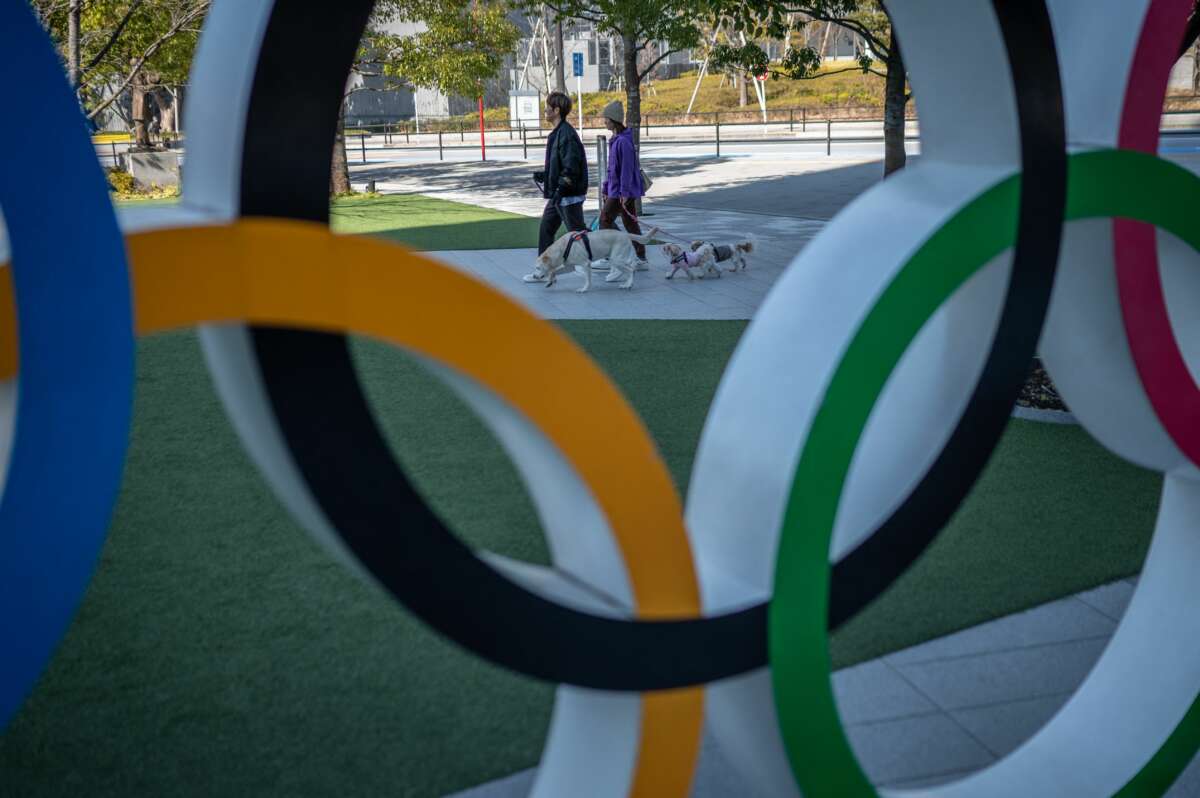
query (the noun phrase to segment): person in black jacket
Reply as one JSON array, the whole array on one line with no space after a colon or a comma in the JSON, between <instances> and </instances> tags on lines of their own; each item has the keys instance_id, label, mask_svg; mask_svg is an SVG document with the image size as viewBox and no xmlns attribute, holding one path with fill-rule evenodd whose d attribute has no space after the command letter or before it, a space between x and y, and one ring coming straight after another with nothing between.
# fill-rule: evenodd
<instances>
[{"instance_id":1,"label":"person in black jacket","mask_svg":"<svg viewBox=\"0 0 1200 798\"><path fill-rule=\"evenodd\" d=\"M586 229L582 210L588 187L588 172L584 147L575 130L567 120L572 108L571 98L562 92L552 92L546 99L546 118L554 127L547 139L544 171L535 173L534 180L541 186L543 195L548 200L544 209L539 230L538 255L543 252L554 242L560 222L569 231L582 231Z\"/></svg>"}]
</instances>

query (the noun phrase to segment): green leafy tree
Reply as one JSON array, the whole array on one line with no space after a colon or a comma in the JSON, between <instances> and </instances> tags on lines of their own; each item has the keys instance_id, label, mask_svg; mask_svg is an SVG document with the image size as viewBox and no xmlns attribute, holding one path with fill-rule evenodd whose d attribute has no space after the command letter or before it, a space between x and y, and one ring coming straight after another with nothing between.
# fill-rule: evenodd
<instances>
[{"instance_id":1,"label":"green leafy tree","mask_svg":"<svg viewBox=\"0 0 1200 798\"><path fill-rule=\"evenodd\" d=\"M693 0L548 0L544 4L553 8L559 15L593 23L600 32L618 36L622 43L622 72L626 98L626 124L634 130L635 140L640 140L641 100L640 85L659 63L666 59L671 53L696 47L701 43L700 23L703 19L701 4ZM517 0L516 5L529 12L543 4L540 0ZM666 45L656 54L651 47L664 41Z\"/></svg>"},{"instance_id":2,"label":"green leafy tree","mask_svg":"<svg viewBox=\"0 0 1200 798\"><path fill-rule=\"evenodd\" d=\"M906 73L900 48L885 7L879 0L698 0L713 17L723 21L727 29L746 36L746 43L717 44L711 49L710 62L714 68L736 69L755 74L770 73L780 78L813 79L843 71L856 70L878 74L885 78L884 132L885 148L884 168L885 176L905 165L904 122L906 105L911 96L906 89ZM821 72L822 52L808 44L789 47L779 62L771 64L765 51L758 42L765 39L789 40L806 26L823 23L838 26L861 37L868 47L858 56L856 65L845 69Z\"/></svg>"},{"instance_id":3,"label":"green leafy tree","mask_svg":"<svg viewBox=\"0 0 1200 798\"><path fill-rule=\"evenodd\" d=\"M507 6L493 0L378 0L352 70L363 77L383 78L381 89L430 88L452 96L482 97L485 83L499 74L507 57L514 52L520 33L507 17ZM339 120L331 178L331 193L348 193L350 186L345 152L344 121ZM398 22L422 22L424 29L412 34L397 34L388 26ZM348 88L347 97L353 92L368 89L360 86Z\"/></svg>"},{"instance_id":4,"label":"green leafy tree","mask_svg":"<svg viewBox=\"0 0 1200 798\"><path fill-rule=\"evenodd\" d=\"M175 106L168 87L185 84L202 22L210 6L210 0L31 0L33 8L63 53L68 72L88 119L94 119L110 107L124 115L118 102L126 90L130 91L132 111L128 119L137 145L147 146L151 143L147 124L152 116L149 103L154 103L165 130L175 130Z\"/></svg>"}]
</instances>

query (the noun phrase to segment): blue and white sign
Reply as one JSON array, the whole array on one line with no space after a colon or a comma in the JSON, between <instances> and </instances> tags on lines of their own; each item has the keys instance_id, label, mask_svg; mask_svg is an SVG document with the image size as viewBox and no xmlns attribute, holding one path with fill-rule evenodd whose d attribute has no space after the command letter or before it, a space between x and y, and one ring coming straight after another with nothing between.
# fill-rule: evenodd
<instances>
[{"instance_id":1,"label":"blue and white sign","mask_svg":"<svg viewBox=\"0 0 1200 798\"><path fill-rule=\"evenodd\" d=\"M573 75L577 77L582 77L584 73L583 68L583 53L573 53L572 57L573 65Z\"/></svg>"}]
</instances>

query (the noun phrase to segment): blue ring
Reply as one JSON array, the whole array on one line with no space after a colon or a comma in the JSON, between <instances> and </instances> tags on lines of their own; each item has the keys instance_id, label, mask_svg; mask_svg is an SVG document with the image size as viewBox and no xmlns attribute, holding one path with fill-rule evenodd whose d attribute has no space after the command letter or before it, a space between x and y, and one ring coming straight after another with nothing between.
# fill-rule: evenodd
<instances>
[{"instance_id":1,"label":"blue ring","mask_svg":"<svg viewBox=\"0 0 1200 798\"><path fill-rule=\"evenodd\" d=\"M4 99L13 108L38 108L37 125L0 125L0 152L11 153L0 172L0 201L12 246L11 271L17 307L20 363L13 444L0 507L0 731L7 725L45 666L69 624L94 569L120 485L131 417L134 371L134 345L131 294L123 240L86 125L53 47L25 2L0 2L0 74L7 76ZM51 159L33 157L38 152L54 153Z\"/></svg>"}]
</instances>

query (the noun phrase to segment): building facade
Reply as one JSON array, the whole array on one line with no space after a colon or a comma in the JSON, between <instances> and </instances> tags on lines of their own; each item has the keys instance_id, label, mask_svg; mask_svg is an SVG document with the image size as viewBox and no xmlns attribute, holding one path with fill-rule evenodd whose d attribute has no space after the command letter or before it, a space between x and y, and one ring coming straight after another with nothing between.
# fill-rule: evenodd
<instances>
[{"instance_id":1,"label":"building facade","mask_svg":"<svg viewBox=\"0 0 1200 798\"><path fill-rule=\"evenodd\" d=\"M347 85L348 94L345 105L346 123L351 126L388 123L416 119L455 116L470 113L477 108L477 98L450 96L434 89L422 88L394 88L381 76L352 74ZM502 70L500 76L484 84L484 103L486 107L503 106L508 102L509 77L508 70ZM383 26L386 32L400 36L414 35L425 29L424 22L393 22Z\"/></svg>"}]
</instances>

